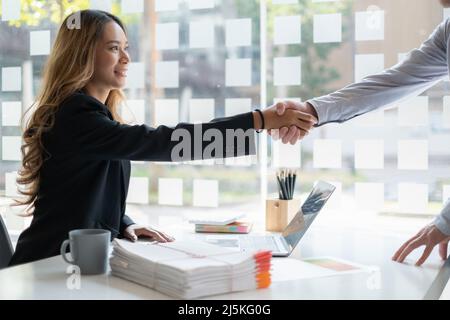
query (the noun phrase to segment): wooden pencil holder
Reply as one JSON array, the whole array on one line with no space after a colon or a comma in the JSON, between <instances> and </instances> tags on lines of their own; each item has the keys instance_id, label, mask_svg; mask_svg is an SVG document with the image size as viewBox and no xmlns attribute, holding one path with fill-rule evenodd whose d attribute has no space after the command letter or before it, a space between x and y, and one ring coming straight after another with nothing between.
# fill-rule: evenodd
<instances>
[{"instance_id":1,"label":"wooden pencil holder","mask_svg":"<svg viewBox=\"0 0 450 320\"><path fill-rule=\"evenodd\" d=\"M276 232L282 232L300 209L301 201L298 197L291 200L271 199L266 199L266 230Z\"/></svg>"}]
</instances>

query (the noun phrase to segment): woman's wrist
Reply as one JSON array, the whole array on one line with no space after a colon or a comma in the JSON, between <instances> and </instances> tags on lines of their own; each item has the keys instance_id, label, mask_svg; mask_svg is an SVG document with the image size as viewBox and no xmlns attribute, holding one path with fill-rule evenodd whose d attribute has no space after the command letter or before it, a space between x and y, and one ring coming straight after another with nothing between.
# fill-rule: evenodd
<instances>
[{"instance_id":1,"label":"woman's wrist","mask_svg":"<svg viewBox=\"0 0 450 320\"><path fill-rule=\"evenodd\" d=\"M262 128L262 120L260 115L258 111L253 111L252 113L253 117L254 129L259 130L263 129Z\"/></svg>"}]
</instances>

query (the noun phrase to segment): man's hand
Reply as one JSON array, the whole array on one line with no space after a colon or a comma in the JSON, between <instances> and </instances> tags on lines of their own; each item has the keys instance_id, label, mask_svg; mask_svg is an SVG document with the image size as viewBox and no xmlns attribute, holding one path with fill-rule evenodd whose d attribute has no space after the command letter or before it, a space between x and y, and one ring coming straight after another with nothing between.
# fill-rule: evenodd
<instances>
[{"instance_id":1,"label":"man's hand","mask_svg":"<svg viewBox=\"0 0 450 320\"><path fill-rule=\"evenodd\" d=\"M299 140L303 139L307 135L312 128L309 130L304 130L295 126L286 127L288 126L280 128L279 130L269 130L269 134L273 137L274 140L282 139L283 144L291 143L293 145ZM284 101L278 103L275 105L278 115L283 115L286 111L290 109L299 111L306 114L310 115L314 126L318 121L317 113L314 108L308 103L299 103L291 101Z\"/></svg>"},{"instance_id":2,"label":"man's hand","mask_svg":"<svg viewBox=\"0 0 450 320\"><path fill-rule=\"evenodd\" d=\"M175 240L174 238L160 231L158 231L152 228L135 224L134 224L127 227L124 232L124 236L130 240L134 242L140 237L146 237L150 238L159 242L171 242Z\"/></svg>"},{"instance_id":3,"label":"man's hand","mask_svg":"<svg viewBox=\"0 0 450 320\"><path fill-rule=\"evenodd\" d=\"M447 250L450 237L444 234L434 225L428 225L417 233L417 234L402 245L394 255L392 258L392 260L402 263L404 260L412 251L421 246L425 246L424 251L420 259L416 262L416 266L419 266L423 264L429 256L436 245L439 245L439 254L442 259L447 259Z\"/></svg>"},{"instance_id":4,"label":"man's hand","mask_svg":"<svg viewBox=\"0 0 450 320\"><path fill-rule=\"evenodd\" d=\"M315 118L309 114L292 108L283 110L283 113L279 113L277 110L277 105L272 106L267 108L262 111L263 116L264 120L264 129L279 129L283 127L294 127L299 129L295 132L298 134L298 138L307 134L311 130L313 126L316 122ZM253 112L254 126L255 129L262 129L262 121L259 113L255 111Z\"/></svg>"}]
</instances>

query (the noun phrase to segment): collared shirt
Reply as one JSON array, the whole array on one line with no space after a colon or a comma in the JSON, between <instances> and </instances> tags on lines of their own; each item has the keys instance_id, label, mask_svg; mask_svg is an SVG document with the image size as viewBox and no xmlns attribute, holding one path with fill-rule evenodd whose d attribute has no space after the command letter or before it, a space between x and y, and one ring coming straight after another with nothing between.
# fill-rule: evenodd
<instances>
[{"instance_id":1,"label":"collared shirt","mask_svg":"<svg viewBox=\"0 0 450 320\"><path fill-rule=\"evenodd\" d=\"M417 95L449 76L450 54L450 18L438 26L427 40L417 49L411 51L404 61L378 74L369 76L360 81L328 95L312 99L307 101L316 109L319 121L318 126L332 122L343 122L376 109L389 106L400 101ZM440 214L433 222L441 232L450 235L450 200L449 198Z\"/></svg>"}]
</instances>

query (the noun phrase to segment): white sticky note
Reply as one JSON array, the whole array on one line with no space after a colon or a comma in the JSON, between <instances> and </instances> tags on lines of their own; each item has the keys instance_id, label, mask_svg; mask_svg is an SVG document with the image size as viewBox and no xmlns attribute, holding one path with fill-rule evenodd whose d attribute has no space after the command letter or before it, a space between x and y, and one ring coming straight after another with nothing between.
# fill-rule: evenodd
<instances>
[{"instance_id":1,"label":"white sticky note","mask_svg":"<svg viewBox=\"0 0 450 320\"><path fill-rule=\"evenodd\" d=\"M6 68L2 68L2 91L21 91L22 89L22 82L21 67L4 67Z\"/></svg>"},{"instance_id":2,"label":"white sticky note","mask_svg":"<svg viewBox=\"0 0 450 320\"><path fill-rule=\"evenodd\" d=\"M144 10L144 0L121 0L121 6L122 14L142 13Z\"/></svg>"},{"instance_id":3,"label":"white sticky note","mask_svg":"<svg viewBox=\"0 0 450 320\"><path fill-rule=\"evenodd\" d=\"M30 54L31 56L40 55L48 55L50 52L50 30L43 30L39 31L30 31Z\"/></svg>"},{"instance_id":4,"label":"white sticky note","mask_svg":"<svg viewBox=\"0 0 450 320\"><path fill-rule=\"evenodd\" d=\"M156 12L167 11L171 11L178 10L179 0L155 0L155 10Z\"/></svg>"},{"instance_id":5,"label":"white sticky note","mask_svg":"<svg viewBox=\"0 0 450 320\"><path fill-rule=\"evenodd\" d=\"M428 184L403 183L398 183L398 201L399 207L402 212L409 213L427 213L428 201Z\"/></svg>"},{"instance_id":6,"label":"white sticky note","mask_svg":"<svg viewBox=\"0 0 450 320\"><path fill-rule=\"evenodd\" d=\"M126 84L126 88L131 89L137 89L144 88L145 84L145 68L144 63L138 62L133 62L128 65L127 79Z\"/></svg>"},{"instance_id":7,"label":"white sticky note","mask_svg":"<svg viewBox=\"0 0 450 320\"><path fill-rule=\"evenodd\" d=\"M228 47L247 46L251 46L252 42L252 21L249 17L244 19L238 19L226 20L226 46Z\"/></svg>"},{"instance_id":8,"label":"white sticky note","mask_svg":"<svg viewBox=\"0 0 450 320\"><path fill-rule=\"evenodd\" d=\"M2 21L16 20L20 20L20 15L21 5L20 1L16 0L2 0Z\"/></svg>"},{"instance_id":9,"label":"white sticky note","mask_svg":"<svg viewBox=\"0 0 450 320\"><path fill-rule=\"evenodd\" d=\"M93 9L98 10L102 10L107 12L111 12L112 7L112 3L111 0L90 0L90 4L91 4L90 8Z\"/></svg>"},{"instance_id":10,"label":"white sticky note","mask_svg":"<svg viewBox=\"0 0 450 320\"><path fill-rule=\"evenodd\" d=\"M19 136L3 136L2 139L2 160L7 161L20 161L21 159L21 137Z\"/></svg>"},{"instance_id":11,"label":"white sticky note","mask_svg":"<svg viewBox=\"0 0 450 320\"><path fill-rule=\"evenodd\" d=\"M399 140L398 143L398 169L405 170L428 170L428 140Z\"/></svg>"},{"instance_id":12,"label":"white sticky note","mask_svg":"<svg viewBox=\"0 0 450 320\"><path fill-rule=\"evenodd\" d=\"M355 169L384 169L384 140L355 140Z\"/></svg>"},{"instance_id":13,"label":"white sticky note","mask_svg":"<svg viewBox=\"0 0 450 320\"><path fill-rule=\"evenodd\" d=\"M446 203L450 198L450 185L443 185L443 199L442 197L443 203Z\"/></svg>"},{"instance_id":14,"label":"white sticky note","mask_svg":"<svg viewBox=\"0 0 450 320\"><path fill-rule=\"evenodd\" d=\"M313 164L314 168L342 168L342 141L334 139L314 139Z\"/></svg>"},{"instance_id":15,"label":"white sticky note","mask_svg":"<svg viewBox=\"0 0 450 320\"><path fill-rule=\"evenodd\" d=\"M448 19L450 16L450 8L444 8L443 11L443 19L444 21Z\"/></svg>"},{"instance_id":16,"label":"white sticky note","mask_svg":"<svg viewBox=\"0 0 450 320\"><path fill-rule=\"evenodd\" d=\"M179 49L179 23L157 23L155 28L156 34L156 49L160 50Z\"/></svg>"},{"instance_id":17,"label":"white sticky note","mask_svg":"<svg viewBox=\"0 0 450 320\"><path fill-rule=\"evenodd\" d=\"M215 4L215 0L187 0L188 6L190 10L205 9L207 9L214 8Z\"/></svg>"},{"instance_id":18,"label":"white sticky note","mask_svg":"<svg viewBox=\"0 0 450 320\"><path fill-rule=\"evenodd\" d=\"M19 101L13 101L9 102L2 102L2 126L20 126L20 124L22 113L22 103Z\"/></svg>"},{"instance_id":19,"label":"white sticky note","mask_svg":"<svg viewBox=\"0 0 450 320\"><path fill-rule=\"evenodd\" d=\"M226 79L225 82L227 87L246 86L251 86L251 63L252 63L251 59L226 59L225 74Z\"/></svg>"},{"instance_id":20,"label":"white sticky note","mask_svg":"<svg viewBox=\"0 0 450 320\"><path fill-rule=\"evenodd\" d=\"M429 97L425 96L418 96L400 103L398 107L398 126L428 126L429 122L429 115L428 111L429 101Z\"/></svg>"},{"instance_id":21,"label":"white sticky note","mask_svg":"<svg viewBox=\"0 0 450 320\"><path fill-rule=\"evenodd\" d=\"M279 16L274 18L274 45L291 44L297 44L301 43L301 16Z\"/></svg>"},{"instance_id":22,"label":"white sticky note","mask_svg":"<svg viewBox=\"0 0 450 320\"><path fill-rule=\"evenodd\" d=\"M163 125L170 126L176 126L179 122L179 99L156 99L155 102L155 126Z\"/></svg>"},{"instance_id":23,"label":"white sticky note","mask_svg":"<svg viewBox=\"0 0 450 320\"><path fill-rule=\"evenodd\" d=\"M313 33L314 43L333 43L342 41L342 16L339 12L338 14L324 14L314 15L314 28Z\"/></svg>"},{"instance_id":24,"label":"white sticky note","mask_svg":"<svg viewBox=\"0 0 450 320\"><path fill-rule=\"evenodd\" d=\"M384 205L384 183L355 183L355 197L356 203L358 208L364 210L381 210Z\"/></svg>"},{"instance_id":25,"label":"white sticky note","mask_svg":"<svg viewBox=\"0 0 450 320\"><path fill-rule=\"evenodd\" d=\"M283 144L280 140L272 142L272 167L277 168L281 167L282 168L301 168L301 143L296 143L295 145L287 144Z\"/></svg>"},{"instance_id":26,"label":"white sticky note","mask_svg":"<svg viewBox=\"0 0 450 320\"><path fill-rule=\"evenodd\" d=\"M161 61L156 63L155 67L156 79L156 88L179 88L179 61Z\"/></svg>"},{"instance_id":27,"label":"white sticky note","mask_svg":"<svg viewBox=\"0 0 450 320\"><path fill-rule=\"evenodd\" d=\"M202 21L190 22L189 35L189 42L191 48L209 48L214 47L215 31L215 26L213 20L206 20Z\"/></svg>"},{"instance_id":28,"label":"white sticky note","mask_svg":"<svg viewBox=\"0 0 450 320\"><path fill-rule=\"evenodd\" d=\"M372 11L356 12L355 15L355 41L376 40L384 40L384 11L380 10L370 10Z\"/></svg>"},{"instance_id":29,"label":"white sticky note","mask_svg":"<svg viewBox=\"0 0 450 320\"><path fill-rule=\"evenodd\" d=\"M200 207L218 207L219 184L217 180L194 179L193 184L193 206Z\"/></svg>"},{"instance_id":30,"label":"white sticky note","mask_svg":"<svg viewBox=\"0 0 450 320\"><path fill-rule=\"evenodd\" d=\"M191 99L189 102L189 123L205 123L210 121L214 119L215 111L215 99Z\"/></svg>"},{"instance_id":31,"label":"white sticky note","mask_svg":"<svg viewBox=\"0 0 450 320\"><path fill-rule=\"evenodd\" d=\"M302 79L301 70L301 57L279 57L274 59L274 85L278 86L301 85L301 77Z\"/></svg>"},{"instance_id":32,"label":"white sticky note","mask_svg":"<svg viewBox=\"0 0 450 320\"><path fill-rule=\"evenodd\" d=\"M19 196L18 187L18 185L16 181L18 177L18 172L6 172L5 175L5 196L8 197L15 197Z\"/></svg>"},{"instance_id":33,"label":"white sticky note","mask_svg":"<svg viewBox=\"0 0 450 320\"><path fill-rule=\"evenodd\" d=\"M252 100L248 98L238 98L234 99L225 99L225 116L227 117L236 115L242 113L250 112L251 108Z\"/></svg>"},{"instance_id":34,"label":"white sticky note","mask_svg":"<svg viewBox=\"0 0 450 320\"><path fill-rule=\"evenodd\" d=\"M175 205L179 206L183 205L183 180L174 178L158 178L158 204L163 205Z\"/></svg>"},{"instance_id":35,"label":"white sticky note","mask_svg":"<svg viewBox=\"0 0 450 320\"><path fill-rule=\"evenodd\" d=\"M384 70L384 54L356 54L355 57L355 81L357 82L361 81L365 77L374 74L376 74Z\"/></svg>"},{"instance_id":36,"label":"white sticky note","mask_svg":"<svg viewBox=\"0 0 450 320\"><path fill-rule=\"evenodd\" d=\"M355 118L354 118L353 122L357 125L359 126L368 127L383 126L384 124L384 110L376 110L359 116Z\"/></svg>"},{"instance_id":37,"label":"white sticky note","mask_svg":"<svg viewBox=\"0 0 450 320\"><path fill-rule=\"evenodd\" d=\"M126 123L133 125L137 125L138 124L140 125L145 123L145 100L127 100L126 104L127 105L122 107L122 116Z\"/></svg>"},{"instance_id":38,"label":"white sticky note","mask_svg":"<svg viewBox=\"0 0 450 320\"><path fill-rule=\"evenodd\" d=\"M129 203L144 204L148 204L149 202L149 179L145 177L131 177L130 180L129 188L126 202Z\"/></svg>"}]
</instances>

